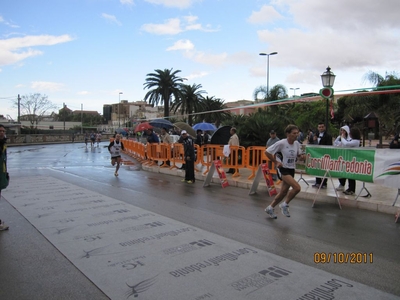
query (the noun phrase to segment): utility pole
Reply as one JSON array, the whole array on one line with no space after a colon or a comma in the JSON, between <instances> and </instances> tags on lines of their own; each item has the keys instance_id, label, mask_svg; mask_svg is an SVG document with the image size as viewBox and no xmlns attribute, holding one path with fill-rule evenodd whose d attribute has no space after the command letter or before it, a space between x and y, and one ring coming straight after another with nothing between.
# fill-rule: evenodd
<instances>
[{"instance_id":1,"label":"utility pole","mask_svg":"<svg viewBox=\"0 0 400 300\"><path fill-rule=\"evenodd\" d=\"M83 104L81 104L81 134L83 134Z\"/></svg>"},{"instance_id":2,"label":"utility pole","mask_svg":"<svg viewBox=\"0 0 400 300\"><path fill-rule=\"evenodd\" d=\"M20 127L21 129L20 124L20 104L21 98L19 93L18 95L18 114L17 118L18 126L18 134L20 134Z\"/></svg>"},{"instance_id":3,"label":"utility pole","mask_svg":"<svg viewBox=\"0 0 400 300\"><path fill-rule=\"evenodd\" d=\"M19 124L20 121L20 104L21 98L19 93L18 95L18 99L17 97L18 101L18 115L17 120Z\"/></svg>"},{"instance_id":4,"label":"utility pole","mask_svg":"<svg viewBox=\"0 0 400 300\"><path fill-rule=\"evenodd\" d=\"M64 132L65 130L65 103L63 103L63 112L64 126Z\"/></svg>"}]
</instances>

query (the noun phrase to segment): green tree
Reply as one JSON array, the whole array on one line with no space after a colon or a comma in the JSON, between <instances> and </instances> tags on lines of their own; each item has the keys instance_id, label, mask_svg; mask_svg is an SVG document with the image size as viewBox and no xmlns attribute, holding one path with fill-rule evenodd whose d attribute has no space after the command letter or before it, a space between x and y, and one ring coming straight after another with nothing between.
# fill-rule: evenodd
<instances>
[{"instance_id":1,"label":"green tree","mask_svg":"<svg viewBox=\"0 0 400 300\"><path fill-rule=\"evenodd\" d=\"M289 116L295 125L299 127L303 132L306 136L308 129L312 129L315 133L319 122L325 122L326 104L325 100L320 101L304 102L299 103L295 103L294 106L290 111ZM339 132L334 126L330 126L329 133L334 136ZM335 119L337 117L335 114Z\"/></svg>"},{"instance_id":2,"label":"green tree","mask_svg":"<svg viewBox=\"0 0 400 300\"><path fill-rule=\"evenodd\" d=\"M383 93L375 96L375 105L373 105L374 109L378 114L379 118L379 122L381 127L381 135L385 133L388 135L395 133L396 129L400 122L400 93ZM381 91L387 91L395 89L399 89L400 85L400 77L394 72L390 73L386 72L385 76L382 76L377 73L373 72L368 72L363 78L376 86L376 90Z\"/></svg>"},{"instance_id":3,"label":"green tree","mask_svg":"<svg viewBox=\"0 0 400 300\"><path fill-rule=\"evenodd\" d=\"M197 122L201 122L203 121L209 123L214 123L217 128L222 123L220 122L224 120L230 116L230 113L226 111L220 111L226 108L226 105L225 105L223 100L219 98L215 98L214 96L210 97L208 96L204 98L201 101L202 110L209 113L201 114L197 115L196 120L197 118Z\"/></svg>"},{"instance_id":4,"label":"green tree","mask_svg":"<svg viewBox=\"0 0 400 300\"><path fill-rule=\"evenodd\" d=\"M181 84L180 97L176 98L171 107L171 109L175 112L180 109L181 114L188 114L188 122L192 127L193 113L201 111L202 107L201 102L203 98L202 94L207 92L201 90L202 86L201 84L195 84L189 85Z\"/></svg>"},{"instance_id":5,"label":"green tree","mask_svg":"<svg viewBox=\"0 0 400 300\"><path fill-rule=\"evenodd\" d=\"M288 98L287 92L287 88L283 85L279 84L270 88L267 96L267 90L266 86L260 86L255 89L253 93L253 98L255 102L266 102Z\"/></svg>"},{"instance_id":6,"label":"green tree","mask_svg":"<svg viewBox=\"0 0 400 300\"><path fill-rule=\"evenodd\" d=\"M147 74L146 82L144 84L144 88L150 90L145 94L144 100L149 102L149 103L157 106L159 104L164 106L164 117L169 118L170 104L173 101L172 96L175 100L180 98L180 85L185 79L177 76L180 70L173 71L172 69L166 69L162 70L156 69L155 73L151 73Z\"/></svg>"}]
</instances>

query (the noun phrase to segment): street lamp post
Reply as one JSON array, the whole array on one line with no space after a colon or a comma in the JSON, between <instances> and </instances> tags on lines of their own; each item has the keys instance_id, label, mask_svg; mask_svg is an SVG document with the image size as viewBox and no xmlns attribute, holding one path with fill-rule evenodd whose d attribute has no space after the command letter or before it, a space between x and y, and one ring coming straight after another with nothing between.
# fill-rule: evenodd
<instances>
[{"instance_id":1,"label":"street lamp post","mask_svg":"<svg viewBox=\"0 0 400 300\"><path fill-rule=\"evenodd\" d=\"M296 90L300 89L298 88L291 88L289 89L293 90L294 95L293 93L293 99L296 95L295 96Z\"/></svg>"},{"instance_id":2,"label":"street lamp post","mask_svg":"<svg viewBox=\"0 0 400 300\"><path fill-rule=\"evenodd\" d=\"M331 69L328 65L325 72L321 75L322 84L324 88L320 90L320 95L324 98L326 99L326 110L325 123L326 129L328 132L329 120L329 99L333 97L334 91L332 87L333 87L335 80L336 75L332 72L331 73Z\"/></svg>"},{"instance_id":3,"label":"street lamp post","mask_svg":"<svg viewBox=\"0 0 400 300\"><path fill-rule=\"evenodd\" d=\"M124 93L123 92L119 92L119 96L118 109L118 128L120 128L120 95Z\"/></svg>"},{"instance_id":4,"label":"street lamp post","mask_svg":"<svg viewBox=\"0 0 400 300\"><path fill-rule=\"evenodd\" d=\"M269 56L271 55L275 55L279 53L277 52L272 52L270 53L259 53L259 55L263 56L267 56L267 67L266 72L267 72L266 76L267 80L267 100L269 96Z\"/></svg>"},{"instance_id":5,"label":"street lamp post","mask_svg":"<svg viewBox=\"0 0 400 300\"><path fill-rule=\"evenodd\" d=\"M81 133L83 136L83 104L81 104Z\"/></svg>"}]
</instances>

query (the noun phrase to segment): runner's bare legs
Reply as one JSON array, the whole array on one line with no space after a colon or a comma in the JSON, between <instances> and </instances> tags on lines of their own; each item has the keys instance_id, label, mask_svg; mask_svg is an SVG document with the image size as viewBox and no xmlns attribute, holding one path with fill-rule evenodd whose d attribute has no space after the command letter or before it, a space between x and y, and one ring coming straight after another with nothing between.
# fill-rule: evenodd
<instances>
[{"instance_id":1,"label":"runner's bare legs","mask_svg":"<svg viewBox=\"0 0 400 300\"><path fill-rule=\"evenodd\" d=\"M290 175L283 175L282 178L283 183L280 192L276 196L271 204L273 208L281 202L285 197L286 195L286 201L285 199L286 204L290 204L289 203L301 190L301 188L297 181ZM290 187L292 187L292 189L288 192Z\"/></svg>"}]
</instances>

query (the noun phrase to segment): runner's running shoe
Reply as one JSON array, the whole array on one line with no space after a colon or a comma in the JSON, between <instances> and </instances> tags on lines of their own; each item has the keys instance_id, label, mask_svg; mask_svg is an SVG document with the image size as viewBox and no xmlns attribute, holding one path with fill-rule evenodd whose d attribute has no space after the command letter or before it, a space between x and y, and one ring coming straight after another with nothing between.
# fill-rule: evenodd
<instances>
[{"instance_id":1,"label":"runner's running shoe","mask_svg":"<svg viewBox=\"0 0 400 300\"><path fill-rule=\"evenodd\" d=\"M265 210L265 212L271 217L269 218L277 219L277 215L274 212L274 208L273 208L270 206L268 206Z\"/></svg>"},{"instance_id":2,"label":"runner's running shoe","mask_svg":"<svg viewBox=\"0 0 400 300\"><path fill-rule=\"evenodd\" d=\"M8 230L9 228L9 226L4 223L4 222L0 220L0 231Z\"/></svg>"},{"instance_id":3,"label":"runner's running shoe","mask_svg":"<svg viewBox=\"0 0 400 300\"><path fill-rule=\"evenodd\" d=\"M289 208L289 206L285 203L281 203L279 206L283 215L287 216L285 217L290 217Z\"/></svg>"}]
</instances>

